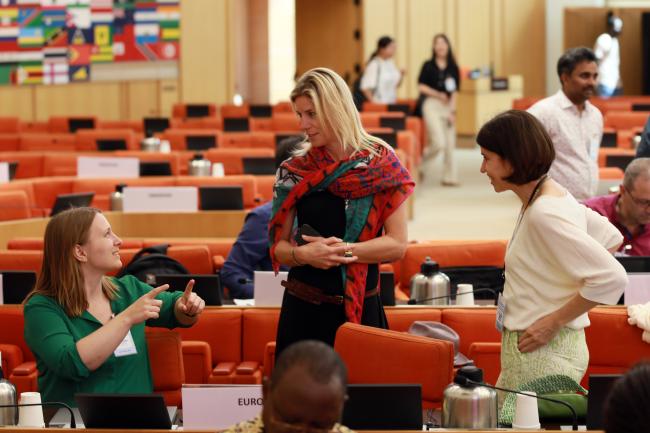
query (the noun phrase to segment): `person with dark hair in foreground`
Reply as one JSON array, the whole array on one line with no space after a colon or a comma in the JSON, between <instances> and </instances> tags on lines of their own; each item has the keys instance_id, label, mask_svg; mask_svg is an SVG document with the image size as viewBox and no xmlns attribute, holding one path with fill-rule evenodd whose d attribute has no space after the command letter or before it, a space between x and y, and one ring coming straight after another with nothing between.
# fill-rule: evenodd
<instances>
[{"instance_id":1,"label":"person with dark hair in foreground","mask_svg":"<svg viewBox=\"0 0 650 433\"><path fill-rule=\"evenodd\" d=\"M598 184L598 171L597 158L603 131L603 117L599 110L587 100L595 95L598 70L595 55L590 49L583 47L569 49L561 56L557 65L557 71L562 87L557 93L534 104L528 111L542 123L550 137L555 149L556 158L551 167L549 174L578 200L584 200L594 195Z\"/></svg>"},{"instance_id":2,"label":"person with dark hair in foreground","mask_svg":"<svg viewBox=\"0 0 650 433\"><path fill-rule=\"evenodd\" d=\"M347 370L339 355L330 347L322 342L311 340L304 340L290 346L282 352L275 365L272 376L263 380L263 405L262 414L254 419L240 423L226 430L227 433L242 433L333 432L347 433L352 431L340 424L346 395L347 379Z\"/></svg>"},{"instance_id":3,"label":"person with dark hair in foreground","mask_svg":"<svg viewBox=\"0 0 650 433\"><path fill-rule=\"evenodd\" d=\"M646 433L650 424L650 412L648 408L650 404L650 362L643 360L627 371L623 377L614 383L605 404L604 415L604 429L606 433Z\"/></svg>"},{"instance_id":4,"label":"person with dark hair in foreground","mask_svg":"<svg viewBox=\"0 0 650 433\"><path fill-rule=\"evenodd\" d=\"M256 270L265 271L272 271L272 263L269 255L268 236L268 225L272 211L272 201L268 201L250 211L246 217L244 224L220 272L222 284L229 290L230 298L249 299L254 297L253 277ZM300 144L305 140L304 136L295 136L286 138L279 143L276 150L276 168L280 166L285 160L291 157L294 151L300 148ZM282 269L287 270L287 266Z\"/></svg>"},{"instance_id":5,"label":"person with dark hair in foreground","mask_svg":"<svg viewBox=\"0 0 650 433\"><path fill-rule=\"evenodd\" d=\"M505 282L503 294L500 300L497 328L502 331L501 370L497 385L504 388L542 392L581 390L579 384L586 370L589 357L584 330L589 325L588 310L599 304L616 304L627 283L626 271L611 254L622 243L622 236L607 219L581 204L547 173L555 155L550 137L537 119L525 111L511 110L497 116L482 127L477 137L483 159L480 171L488 176L496 192L513 191L522 202L522 208L505 256ZM507 396L502 409L502 423L511 420L514 399Z\"/></svg>"}]
</instances>

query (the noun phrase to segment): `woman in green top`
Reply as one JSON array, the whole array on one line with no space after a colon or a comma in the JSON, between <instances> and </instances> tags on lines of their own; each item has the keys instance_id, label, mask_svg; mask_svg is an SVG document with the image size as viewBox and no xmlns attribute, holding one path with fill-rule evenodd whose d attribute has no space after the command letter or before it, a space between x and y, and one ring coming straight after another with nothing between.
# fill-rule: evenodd
<instances>
[{"instance_id":1,"label":"woman in green top","mask_svg":"<svg viewBox=\"0 0 650 433\"><path fill-rule=\"evenodd\" d=\"M119 252L121 240L111 229L110 224L99 210L91 208L77 208L60 213L51 219L45 231L43 265L35 287L26 300L24 309L25 325L25 340L35 356L39 373L38 385L44 401L60 401L76 406L73 395L80 392L103 393L151 393L153 387L144 332L144 325L170 328L193 325L204 308L205 302L192 291L194 281L190 281L184 292L167 292L168 285L153 288L131 276L116 279L105 275L122 267Z\"/></svg>"}]
</instances>

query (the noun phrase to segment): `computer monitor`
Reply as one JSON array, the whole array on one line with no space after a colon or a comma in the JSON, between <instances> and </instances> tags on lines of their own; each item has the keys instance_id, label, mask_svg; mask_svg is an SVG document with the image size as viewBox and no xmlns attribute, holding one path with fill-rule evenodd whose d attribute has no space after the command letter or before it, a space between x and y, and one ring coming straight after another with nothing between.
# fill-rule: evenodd
<instances>
[{"instance_id":1,"label":"computer monitor","mask_svg":"<svg viewBox=\"0 0 650 433\"><path fill-rule=\"evenodd\" d=\"M393 272L380 272L379 280L380 290L380 296L382 305L387 306L395 306L395 280Z\"/></svg>"},{"instance_id":2,"label":"computer monitor","mask_svg":"<svg viewBox=\"0 0 650 433\"><path fill-rule=\"evenodd\" d=\"M276 173L275 158L273 157L242 157L243 170L244 174L261 175L273 175Z\"/></svg>"},{"instance_id":3,"label":"computer monitor","mask_svg":"<svg viewBox=\"0 0 650 433\"><path fill-rule=\"evenodd\" d=\"M217 145L217 137L214 135L195 135L189 136L189 134L186 138L186 148L189 150L207 150L211 148L215 148Z\"/></svg>"},{"instance_id":4,"label":"computer monitor","mask_svg":"<svg viewBox=\"0 0 650 433\"><path fill-rule=\"evenodd\" d=\"M95 122L93 118L68 118L68 128L70 133L73 133L80 129L95 129Z\"/></svg>"},{"instance_id":5,"label":"computer monitor","mask_svg":"<svg viewBox=\"0 0 650 433\"><path fill-rule=\"evenodd\" d=\"M423 425L421 388L421 384L350 384L347 388L348 399L345 403L342 418L342 424L354 430L422 430Z\"/></svg>"},{"instance_id":6,"label":"computer monitor","mask_svg":"<svg viewBox=\"0 0 650 433\"><path fill-rule=\"evenodd\" d=\"M0 299L2 304L21 304L29 292L34 288L36 281L36 273L32 271L0 270L0 274L2 279L2 291Z\"/></svg>"},{"instance_id":7,"label":"computer monitor","mask_svg":"<svg viewBox=\"0 0 650 433\"><path fill-rule=\"evenodd\" d=\"M385 127L394 129L395 131L402 130L406 130L406 121L405 117L380 117L380 127Z\"/></svg>"},{"instance_id":8,"label":"computer monitor","mask_svg":"<svg viewBox=\"0 0 650 433\"><path fill-rule=\"evenodd\" d=\"M195 284L192 290L205 301L206 305L215 306L222 306L222 289L219 275L213 274L159 274L155 276L156 285L169 284L169 291L184 291L190 279L195 279Z\"/></svg>"},{"instance_id":9,"label":"computer monitor","mask_svg":"<svg viewBox=\"0 0 650 433\"><path fill-rule=\"evenodd\" d=\"M97 139L96 142L97 150L102 151L108 151L127 150L126 140L122 139Z\"/></svg>"},{"instance_id":10,"label":"computer monitor","mask_svg":"<svg viewBox=\"0 0 650 433\"><path fill-rule=\"evenodd\" d=\"M617 132L613 131L615 132L604 132L602 138L600 147L610 147L614 148L617 147Z\"/></svg>"},{"instance_id":11,"label":"computer monitor","mask_svg":"<svg viewBox=\"0 0 650 433\"><path fill-rule=\"evenodd\" d=\"M170 418L163 396L158 394L102 394L76 393L74 397L83 421L85 428L126 429L171 429L172 425Z\"/></svg>"},{"instance_id":12,"label":"computer monitor","mask_svg":"<svg viewBox=\"0 0 650 433\"><path fill-rule=\"evenodd\" d=\"M627 273L650 273L650 256L617 256L616 258L621 264L623 266Z\"/></svg>"},{"instance_id":13,"label":"computer monitor","mask_svg":"<svg viewBox=\"0 0 650 433\"><path fill-rule=\"evenodd\" d=\"M393 148L397 148L397 133L395 132L391 132L387 133L377 133L371 134L383 140Z\"/></svg>"},{"instance_id":14,"label":"computer monitor","mask_svg":"<svg viewBox=\"0 0 650 433\"><path fill-rule=\"evenodd\" d=\"M632 111L650 111L650 104L646 103L636 103L632 104Z\"/></svg>"},{"instance_id":15,"label":"computer monitor","mask_svg":"<svg viewBox=\"0 0 650 433\"><path fill-rule=\"evenodd\" d=\"M304 136L303 135L298 133L294 134L277 134L276 132L275 139L275 143L276 147L285 139L295 137L304 138Z\"/></svg>"},{"instance_id":16,"label":"computer monitor","mask_svg":"<svg viewBox=\"0 0 650 433\"><path fill-rule=\"evenodd\" d=\"M204 187L199 187L200 209L203 210L243 210L243 190L241 186L206 186Z\"/></svg>"},{"instance_id":17,"label":"computer monitor","mask_svg":"<svg viewBox=\"0 0 650 433\"><path fill-rule=\"evenodd\" d=\"M604 428L603 424L604 416L605 402L613 385L622 375L618 374L603 374L601 375L590 375L588 380L589 382L589 390L587 404L587 415L586 422L587 430L601 430Z\"/></svg>"},{"instance_id":18,"label":"computer monitor","mask_svg":"<svg viewBox=\"0 0 650 433\"><path fill-rule=\"evenodd\" d=\"M83 192L81 193L61 194L57 196L54 203L52 207L50 216L53 216L61 212L69 209L75 207L85 207L89 206L92 201L95 194L94 192Z\"/></svg>"},{"instance_id":19,"label":"computer monitor","mask_svg":"<svg viewBox=\"0 0 650 433\"><path fill-rule=\"evenodd\" d=\"M606 167L617 167L624 171L629 164L635 157L634 155L606 155Z\"/></svg>"},{"instance_id":20,"label":"computer monitor","mask_svg":"<svg viewBox=\"0 0 650 433\"><path fill-rule=\"evenodd\" d=\"M165 161L140 161L139 168L139 176L171 176L172 172L170 163Z\"/></svg>"},{"instance_id":21,"label":"computer monitor","mask_svg":"<svg viewBox=\"0 0 650 433\"><path fill-rule=\"evenodd\" d=\"M207 117L210 115L210 109L209 105L205 104L186 104L186 117L190 118L194 118Z\"/></svg>"},{"instance_id":22,"label":"computer monitor","mask_svg":"<svg viewBox=\"0 0 650 433\"><path fill-rule=\"evenodd\" d=\"M239 118L233 117L229 118L223 118L223 130L226 132L245 132L249 131L249 119L244 117L245 118Z\"/></svg>"},{"instance_id":23,"label":"computer monitor","mask_svg":"<svg viewBox=\"0 0 650 433\"><path fill-rule=\"evenodd\" d=\"M261 104L257 104L251 105L249 107L250 116L258 118L270 118L272 115L272 109L271 105Z\"/></svg>"},{"instance_id":24,"label":"computer monitor","mask_svg":"<svg viewBox=\"0 0 650 433\"><path fill-rule=\"evenodd\" d=\"M168 118L162 117L145 117L143 120L143 125L146 137L150 137L154 135L154 133L163 132L170 128L170 122Z\"/></svg>"},{"instance_id":25,"label":"computer monitor","mask_svg":"<svg viewBox=\"0 0 650 433\"><path fill-rule=\"evenodd\" d=\"M393 112L403 112L407 116L410 112L410 108L408 104L388 104L387 107L388 111Z\"/></svg>"}]
</instances>

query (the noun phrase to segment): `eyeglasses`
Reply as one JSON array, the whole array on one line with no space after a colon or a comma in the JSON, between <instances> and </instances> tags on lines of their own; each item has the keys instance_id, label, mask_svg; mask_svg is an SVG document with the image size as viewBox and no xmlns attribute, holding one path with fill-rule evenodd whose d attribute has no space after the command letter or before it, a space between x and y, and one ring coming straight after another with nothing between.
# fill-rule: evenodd
<instances>
[{"instance_id":1,"label":"eyeglasses","mask_svg":"<svg viewBox=\"0 0 650 433\"><path fill-rule=\"evenodd\" d=\"M271 413L269 419L269 423L271 428L275 431L286 433L335 433L334 424L329 428L316 428L308 425L302 424L295 424L287 423L278 419L275 414Z\"/></svg>"},{"instance_id":2,"label":"eyeglasses","mask_svg":"<svg viewBox=\"0 0 650 433\"><path fill-rule=\"evenodd\" d=\"M630 191L626 191L629 196L636 205L640 207L646 208L646 209L650 207L650 200L648 199L640 199L633 196Z\"/></svg>"}]
</instances>

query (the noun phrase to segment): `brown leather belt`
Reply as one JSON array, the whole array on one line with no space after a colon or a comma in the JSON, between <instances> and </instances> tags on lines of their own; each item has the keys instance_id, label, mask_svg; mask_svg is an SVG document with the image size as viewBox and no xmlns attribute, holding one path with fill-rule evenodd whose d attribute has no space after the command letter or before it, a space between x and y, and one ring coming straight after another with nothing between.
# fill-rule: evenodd
<instances>
[{"instance_id":1,"label":"brown leather belt","mask_svg":"<svg viewBox=\"0 0 650 433\"><path fill-rule=\"evenodd\" d=\"M340 295L325 295L321 289L296 280L281 280L281 285L287 289L288 293L304 301L317 305L324 303L328 303L338 305L344 304L344 297ZM365 297L375 296L380 292L378 287L365 293Z\"/></svg>"}]
</instances>

